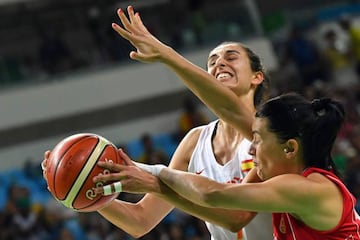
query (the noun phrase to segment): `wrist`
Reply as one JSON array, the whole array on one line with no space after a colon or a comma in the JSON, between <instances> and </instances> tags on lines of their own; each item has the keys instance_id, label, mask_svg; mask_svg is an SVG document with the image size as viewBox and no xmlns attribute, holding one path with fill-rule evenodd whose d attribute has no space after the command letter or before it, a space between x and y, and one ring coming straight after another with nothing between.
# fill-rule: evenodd
<instances>
[{"instance_id":1,"label":"wrist","mask_svg":"<svg viewBox=\"0 0 360 240\"><path fill-rule=\"evenodd\" d=\"M159 164L151 165L135 162L135 165L141 169L157 177L160 173L162 169L166 167L165 165Z\"/></svg>"},{"instance_id":2,"label":"wrist","mask_svg":"<svg viewBox=\"0 0 360 240\"><path fill-rule=\"evenodd\" d=\"M169 66L175 65L174 64L174 59L176 59L176 55L178 55L176 51L172 48L170 46L166 46L163 50L160 55L161 55L161 62Z\"/></svg>"},{"instance_id":3,"label":"wrist","mask_svg":"<svg viewBox=\"0 0 360 240\"><path fill-rule=\"evenodd\" d=\"M149 192L156 195L160 196L163 195L162 186L161 187L162 183L161 181L157 176L151 175L150 180L151 184L151 188Z\"/></svg>"}]
</instances>

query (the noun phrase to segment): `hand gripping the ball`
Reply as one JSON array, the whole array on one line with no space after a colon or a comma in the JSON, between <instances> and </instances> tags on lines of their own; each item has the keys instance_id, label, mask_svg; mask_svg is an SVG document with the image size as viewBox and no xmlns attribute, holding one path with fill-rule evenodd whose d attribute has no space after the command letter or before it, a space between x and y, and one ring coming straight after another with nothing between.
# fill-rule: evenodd
<instances>
[{"instance_id":1,"label":"hand gripping the ball","mask_svg":"<svg viewBox=\"0 0 360 240\"><path fill-rule=\"evenodd\" d=\"M44 154L44 158L41 163L41 170L42 168L43 177L47 183L46 172L46 170L47 162L51 153L49 150L47 151L45 151ZM49 188L47 185L47 189L49 190Z\"/></svg>"},{"instance_id":2,"label":"hand gripping the ball","mask_svg":"<svg viewBox=\"0 0 360 240\"><path fill-rule=\"evenodd\" d=\"M99 135L91 133L79 133L67 137L58 142L51 152L45 152L45 158L41 165L43 169L44 177L47 181L48 188L54 198L65 206L76 211L85 212L89 212L98 210L104 207L116 198L118 194L114 194L107 196L100 194L96 194L93 189L104 186L104 182L96 182L94 183L92 179L96 176L109 174L109 171L98 166L97 162L112 162L118 164L122 164L122 160L118 154L118 150L116 146L108 140ZM115 188L119 191L118 184Z\"/></svg>"},{"instance_id":3,"label":"hand gripping the ball","mask_svg":"<svg viewBox=\"0 0 360 240\"><path fill-rule=\"evenodd\" d=\"M93 178L93 182L104 182L104 186L95 188L94 191L101 194L106 195L121 191L131 193L137 193L160 192L160 186L159 181L156 176L154 176L145 170L138 167L138 163L132 161L128 155L121 149L119 149L119 155L123 160L125 164L117 164L110 162L99 162L98 166L108 169L111 173L109 174L97 176ZM110 184L105 184L108 182L113 182ZM155 166L153 165L146 165L149 166Z\"/></svg>"}]
</instances>

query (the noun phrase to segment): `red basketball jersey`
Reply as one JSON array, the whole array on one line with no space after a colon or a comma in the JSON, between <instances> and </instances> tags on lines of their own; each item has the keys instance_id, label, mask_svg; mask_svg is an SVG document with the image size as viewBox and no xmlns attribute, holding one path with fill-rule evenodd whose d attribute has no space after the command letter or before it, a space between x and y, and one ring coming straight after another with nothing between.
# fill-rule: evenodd
<instances>
[{"instance_id":1,"label":"red basketball jersey","mask_svg":"<svg viewBox=\"0 0 360 240\"><path fill-rule=\"evenodd\" d=\"M274 240L346 240L360 240L360 218L355 209L356 200L337 176L330 172L317 168L307 168L302 175L305 177L314 172L321 173L336 184L342 193L344 205L342 217L338 225L334 229L327 231L321 231L315 230L298 220L288 213L273 213L273 220Z\"/></svg>"}]
</instances>

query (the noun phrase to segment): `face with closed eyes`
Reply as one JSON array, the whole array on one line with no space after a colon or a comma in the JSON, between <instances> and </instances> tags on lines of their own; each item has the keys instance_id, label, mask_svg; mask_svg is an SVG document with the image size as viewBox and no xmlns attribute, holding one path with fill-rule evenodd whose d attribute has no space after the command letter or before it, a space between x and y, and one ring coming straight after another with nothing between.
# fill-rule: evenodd
<instances>
[{"instance_id":1,"label":"face with closed eyes","mask_svg":"<svg viewBox=\"0 0 360 240\"><path fill-rule=\"evenodd\" d=\"M254 87L262 81L263 75L258 73L253 72L250 65L250 61L246 51L241 45L234 43L229 43L220 45L211 51L208 58L207 66L208 72L216 78L220 82L234 91L238 96L247 93L251 87Z\"/></svg>"},{"instance_id":2,"label":"face with closed eyes","mask_svg":"<svg viewBox=\"0 0 360 240\"><path fill-rule=\"evenodd\" d=\"M255 118L252 129L253 135L253 139L249 150L249 154L253 156L253 160L256 168L257 168L257 174L262 180L266 180L275 176L287 173L297 173L297 167L295 159L296 151L292 152L284 152L284 149L287 149L289 142L281 143L274 132L269 131L268 126L268 120L265 118ZM291 139L290 142L294 142Z\"/></svg>"}]
</instances>

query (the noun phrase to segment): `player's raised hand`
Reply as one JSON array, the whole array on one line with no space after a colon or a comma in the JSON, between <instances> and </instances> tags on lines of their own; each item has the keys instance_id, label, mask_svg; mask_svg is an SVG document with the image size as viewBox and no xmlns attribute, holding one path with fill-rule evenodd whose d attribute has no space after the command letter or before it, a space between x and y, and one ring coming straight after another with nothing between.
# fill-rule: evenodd
<instances>
[{"instance_id":1,"label":"player's raised hand","mask_svg":"<svg viewBox=\"0 0 360 240\"><path fill-rule=\"evenodd\" d=\"M122 27L114 22L111 27L120 35L125 39L126 39L138 50L130 52L130 58L136 60L143 62L150 62L163 61L167 51L168 46L162 43L149 32L142 22L139 13L135 13L132 5L127 7L128 17L122 9L118 9L117 13L122 24Z\"/></svg>"}]
</instances>

